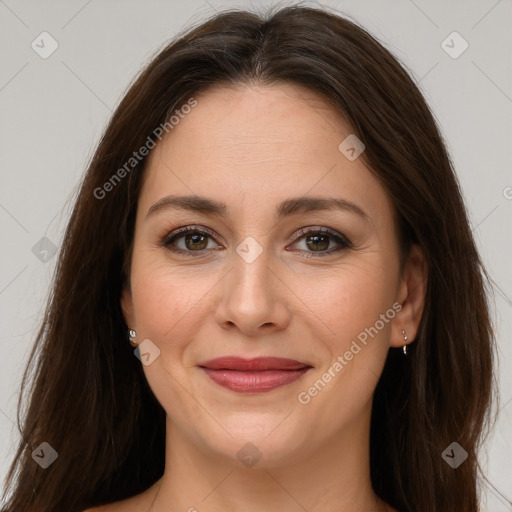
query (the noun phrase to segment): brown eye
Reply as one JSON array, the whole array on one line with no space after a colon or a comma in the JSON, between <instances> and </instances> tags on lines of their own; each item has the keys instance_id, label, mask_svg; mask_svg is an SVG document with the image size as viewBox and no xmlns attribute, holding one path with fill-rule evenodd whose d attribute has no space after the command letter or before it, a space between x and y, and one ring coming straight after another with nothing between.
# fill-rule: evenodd
<instances>
[{"instance_id":1,"label":"brown eye","mask_svg":"<svg viewBox=\"0 0 512 512\"><path fill-rule=\"evenodd\" d=\"M206 248L208 243L207 236L209 236L198 233L196 234L189 234L185 235L184 240L185 245L187 249L194 250L201 250Z\"/></svg>"},{"instance_id":2,"label":"brown eye","mask_svg":"<svg viewBox=\"0 0 512 512\"><path fill-rule=\"evenodd\" d=\"M214 242L213 233L205 228L196 228L192 226L187 226L189 227L182 228L166 236L162 241L162 245L172 252L183 253L188 255L199 256L205 254L207 249L216 249L220 247ZM212 242L212 246L208 247L208 242Z\"/></svg>"},{"instance_id":3,"label":"brown eye","mask_svg":"<svg viewBox=\"0 0 512 512\"><path fill-rule=\"evenodd\" d=\"M309 235L305 238L306 244L311 250L316 251L318 250L323 251L329 247L329 236L324 235L320 235L314 234L316 235Z\"/></svg>"},{"instance_id":4,"label":"brown eye","mask_svg":"<svg viewBox=\"0 0 512 512\"><path fill-rule=\"evenodd\" d=\"M317 228L304 228L299 231L294 245L304 241L305 245L305 249L299 249L308 257L320 257L329 255L351 247L353 246L350 241L343 235L329 228L323 227L319 227ZM328 250L332 241L334 244L334 248Z\"/></svg>"},{"instance_id":5,"label":"brown eye","mask_svg":"<svg viewBox=\"0 0 512 512\"><path fill-rule=\"evenodd\" d=\"M187 226L176 231L166 236L162 241L162 245L172 252L193 256L199 256L206 255L209 250L222 248L215 241L214 233L206 228L200 228L192 226ZM304 241L306 248L298 250L308 257L317 257L326 256L340 251L344 249L352 247L351 242L344 236L329 228L323 227L313 228L306 228L299 230L298 235L295 240L294 245ZM335 246L330 249L331 243ZM212 245L208 246L210 241Z\"/></svg>"}]
</instances>

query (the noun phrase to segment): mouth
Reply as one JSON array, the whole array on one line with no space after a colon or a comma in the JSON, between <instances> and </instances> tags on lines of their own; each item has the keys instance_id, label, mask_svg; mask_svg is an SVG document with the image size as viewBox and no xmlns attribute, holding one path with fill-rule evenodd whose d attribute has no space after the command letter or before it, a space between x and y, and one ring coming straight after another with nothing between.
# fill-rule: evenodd
<instances>
[{"instance_id":1,"label":"mouth","mask_svg":"<svg viewBox=\"0 0 512 512\"><path fill-rule=\"evenodd\" d=\"M213 382L230 390L241 393L256 393L267 392L293 382L303 376L312 366L295 360L273 357L265 357L250 359L228 356L207 361L198 365Z\"/></svg>"}]
</instances>

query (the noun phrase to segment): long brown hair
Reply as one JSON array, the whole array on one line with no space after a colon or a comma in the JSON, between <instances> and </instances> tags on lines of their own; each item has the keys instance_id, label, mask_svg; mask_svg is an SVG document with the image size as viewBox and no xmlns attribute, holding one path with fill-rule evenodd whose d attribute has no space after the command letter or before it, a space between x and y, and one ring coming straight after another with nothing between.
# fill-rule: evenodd
<instances>
[{"instance_id":1,"label":"long brown hair","mask_svg":"<svg viewBox=\"0 0 512 512\"><path fill-rule=\"evenodd\" d=\"M23 379L17 417L22 438L7 478L6 512L78 512L88 507L119 500L141 493L163 475L165 450L165 412L150 390L140 364L127 340L127 328L121 311L120 294L128 278L136 206L147 157L125 166L152 134L195 94L213 85L284 82L303 86L322 95L347 121L366 148L362 158L387 191L395 207L405 250L415 242L426 254L429 271L425 306L418 335L405 358L399 350L391 348L374 396L370 444L371 479L375 492L397 510L412 512L471 512L479 510L477 452L490 426L494 344L486 290L487 276L479 259L452 164L431 111L408 72L385 47L355 22L322 9L293 6L270 11L266 16L244 11L224 11L180 36L161 51L139 75L112 116L83 179L61 248L52 291ZM58 459L45 470L30 455L44 441L58 451ZM455 441L469 454L467 460L454 470L441 455ZM29 404L22 414L23 391L30 381ZM118 181L111 177L124 166L125 172Z\"/></svg>"}]
</instances>

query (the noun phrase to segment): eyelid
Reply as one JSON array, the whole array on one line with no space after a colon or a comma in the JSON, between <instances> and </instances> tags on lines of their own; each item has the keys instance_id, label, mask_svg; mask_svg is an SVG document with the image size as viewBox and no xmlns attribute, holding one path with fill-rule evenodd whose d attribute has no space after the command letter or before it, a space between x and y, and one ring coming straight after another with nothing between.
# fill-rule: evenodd
<instances>
[{"instance_id":1,"label":"eyelid","mask_svg":"<svg viewBox=\"0 0 512 512\"><path fill-rule=\"evenodd\" d=\"M195 233L195 232L204 233L208 235L217 243L218 234L212 230L204 226L196 225L189 225L178 228L167 234L163 237L162 242L164 246L181 237L185 235L190 232ZM192 251L186 251L189 252L194 252Z\"/></svg>"},{"instance_id":2,"label":"eyelid","mask_svg":"<svg viewBox=\"0 0 512 512\"><path fill-rule=\"evenodd\" d=\"M298 230L294 236L294 241L301 238L305 235L312 233L320 233L327 234L334 238L341 240L344 244L348 246L352 246L351 242L346 236L331 228L324 226L307 226Z\"/></svg>"},{"instance_id":3,"label":"eyelid","mask_svg":"<svg viewBox=\"0 0 512 512\"><path fill-rule=\"evenodd\" d=\"M328 251L309 251L299 250L299 252L308 254L310 256L326 256L332 253L336 253L344 249L352 248L353 246L350 240L344 235L335 230L325 226L307 226L297 230L293 236L292 244L301 239L305 236L311 233L317 233L326 234L336 241L339 247ZM188 251L176 247L170 248L171 243L190 232L195 232L204 233L211 237L217 243L218 235L212 230L204 226L196 225L189 225L177 229L166 235L161 242L164 247L171 252L182 253L195 256L206 254L213 249L206 249L198 251Z\"/></svg>"}]
</instances>

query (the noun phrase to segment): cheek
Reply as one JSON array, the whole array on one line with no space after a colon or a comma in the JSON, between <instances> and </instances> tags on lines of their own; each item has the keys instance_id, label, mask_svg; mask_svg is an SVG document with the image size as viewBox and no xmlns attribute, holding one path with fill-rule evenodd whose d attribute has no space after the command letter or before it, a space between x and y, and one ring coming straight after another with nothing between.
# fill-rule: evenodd
<instances>
[{"instance_id":1,"label":"cheek","mask_svg":"<svg viewBox=\"0 0 512 512\"><path fill-rule=\"evenodd\" d=\"M373 325L393 304L396 285L392 271L382 272L382 264L368 262L364 265L345 265L336 272L323 276L318 276L315 280L315 287L304 302L315 305L310 308L318 315L319 323L329 342L331 352L336 352L336 356L342 351L362 332ZM383 333L387 332L390 324L386 323L382 329Z\"/></svg>"},{"instance_id":2,"label":"cheek","mask_svg":"<svg viewBox=\"0 0 512 512\"><path fill-rule=\"evenodd\" d=\"M177 271L155 254L152 259L148 256L139 262L134 262L132 286L132 294L137 324L143 335L152 340L163 350L175 350L182 346L200 327L200 317L203 313L203 305L207 302L205 298L215 284L214 275L196 275L190 270L185 273Z\"/></svg>"},{"instance_id":3,"label":"cheek","mask_svg":"<svg viewBox=\"0 0 512 512\"><path fill-rule=\"evenodd\" d=\"M392 307L394 299L393 286L388 277L382 278L377 265L365 269L353 267L323 280L322 293L318 293L314 310L320 312L321 324L326 326L324 335L316 340L322 342L326 357L322 357L322 364L311 378L306 381L301 389L301 403L309 402L305 407L305 422L317 422L329 426L327 430L332 433L341 425L360 414L367 408L384 365L389 347L390 323L396 312ZM321 285L322 279L316 282Z\"/></svg>"},{"instance_id":4,"label":"cheek","mask_svg":"<svg viewBox=\"0 0 512 512\"><path fill-rule=\"evenodd\" d=\"M214 284L215 280L177 272L164 262L156 262L156 254L151 261L149 257L134 262L132 274L132 294L138 330L143 338L150 339L161 351L152 364L142 367L151 389L162 406L179 423L186 423L192 432L194 422L204 421L203 412L194 400L190 400L190 391L183 388L180 382L185 382L189 377L190 366L187 362L186 354L191 345L191 341L199 337L198 332L201 328L206 305L205 296Z\"/></svg>"}]
</instances>

